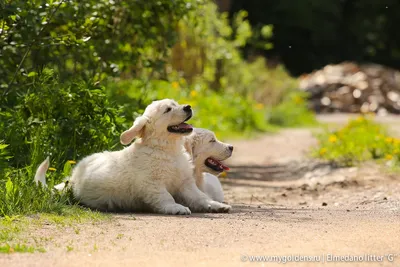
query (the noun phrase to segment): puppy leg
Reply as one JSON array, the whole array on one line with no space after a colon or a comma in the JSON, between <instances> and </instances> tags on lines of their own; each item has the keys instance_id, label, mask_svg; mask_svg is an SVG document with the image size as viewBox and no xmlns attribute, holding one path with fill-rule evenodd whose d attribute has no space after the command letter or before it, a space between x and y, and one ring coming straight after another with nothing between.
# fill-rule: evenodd
<instances>
[{"instance_id":1,"label":"puppy leg","mask_svg":"<svg viewBox=\"0 0 400 267\"><path fill-rule=\"evenodd\" d=\"M215 201L211 199L197 187L194 181L188 181L183 187L181 191L180 190L180 195L185 203L188 205L191 210L199 212L216 212L220 213L229 212L232 206Z\"/></svg>"},{"instance_id":2,"label":"puppy leg","mask_svg":"<svg viewBox=\"0 0 400 267\"><path fill-rule=\"evenodd\" d=\"M171 194L164 188L163 188L159 190L149 191L149 193L145 198L144 200L146 204L150 206L153 210L159 213L165 214L180 215L187 215L191 214L191 212L189 208L179 204L177 204Z\"/></svg>"}]
</instances>

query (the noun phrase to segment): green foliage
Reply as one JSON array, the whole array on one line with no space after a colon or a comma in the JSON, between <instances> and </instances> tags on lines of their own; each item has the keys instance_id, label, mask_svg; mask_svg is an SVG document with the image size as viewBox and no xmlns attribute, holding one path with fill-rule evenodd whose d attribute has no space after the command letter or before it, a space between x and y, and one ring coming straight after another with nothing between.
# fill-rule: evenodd
<instances>
[{"instance_id":1,"label":"green foliage","mask_svg":"<svg viewBox=\"0 0 400 267\"><path fill-rule=\"evenodd\" d=\"M52 212L61 213L67 204L72 204L70 194L55 192L51 189L54 184L54 180L55 176L49 176L48 183L49 188L45 188L41 186L36 186L33 180L34 172L31 167L20 169L9 169L0 180L0 216L10 216L18 214L27 214L37 212Z\"/></svg>"},{"instance_id":2,"label":"green foliage","mask_svg":"<svg viewBox=\"0 0 400 267\"><path fill-rule=\"evenodd\" d=\"M119 133L123 130L122 126L123 118L119 117L118 110L110 105L102 87L79 81L73 81L60 85L56 76L51 71L45 70L34 83L28 92L16 98L18 105L11 108L5 108L0 113L0 136L5 136L5 142L11 145L7 148L11 154L19 156L10 159L10 166L24 166L30 163L37 164L48 155L54 160L61 162L71 159L77 159L94 152L113 147L118 141Z\"/></svg>"},{"instance_id":3,"label":"green foliage","mask_svg":"<svg viewBox=\"0 0 400 267\"><path fill-rule=\"evenodd\" d=\"M385 128L372 120L364 117L359 117L358 119L352 120L345 126L339 130L332 132L324 132L318 136L319 144L318 148L313 152L314 156L331 161L344 166L352 166L360 162L373 159L380 159L398 164L400 159L400 140L389 136Z\"/></svg>"},{"instance_id":4,"label":"green foliage","mask_svg":"<svg viewBox=\"0 0 400 267\"><path fill-rule=\"evenodd\" d=\"M238 12L230 23L227 14L218 14L216 5L210 1L206 2L190 12L184 18L179 25L179 40L172 50L171 69L178 71L179 75L186 80L189 84L206 83L211 90L238 93L245 97L249 96L253 97L256 91L262 91L266 90L265 84L267 79L265 77L269 71L266 67L264 60L256 60L253 62L249 62L244 59L239 48L245 47L250 42L257 40L267 49L272 32L271 27L267 25L255 31L253 31L247 18L247 12Z\"/></svg>"},{"instance_id":5,"label":"green foliage","mask_svg":"<svg viewBox=\"0 0 400 267\"><path fill-rule=\"evenodd\" d=\"M270 124L277 125L283 127L289 127L306 126L315 125L316 121L315 114L308 109L307 104L307 97L305 93L299 92L292 92L285 97L283 101L276 106L271 109L269 120Z\"/></svg>"},{"instance_id":6,"label":"green foliage","mask_svg":"<svg viewBox=\"0 0 400 267\"><path fill-rule=\"evenodd\" d=\"M20 85L27 83L27 79L35 76L42 70L44 66L54 68L59 74L61 79L68 79L75 75L81 76L88 79L103 80L107 75L118 76L124 72L134 76L146 75L155 71L159 71L163 68L168 50L176 39L176 27L179 20L190 10L196 6L196 1L181 0L175 1L164 0L156 1L76 1L63 0L57 1L45 1L23 0L12 1L6 0L4 8L1 8L0 33L0 66L0 86L4 89L3 96L20 91Z\"/></svg>"},{"instance_id":7,"label":"green foliage","mask_svg":"<svg viewBox=\"0 0 400 267\"><path fill-rule=\"evenodd\" d=\"M7 149L8 145L6 144L1 140L0 141L0 177L4 173L6 168L8 165L8 160L12 157L8 155Z\"/></svg>"},{"instance_id":8,"label":"green foliage","mask_svg":"<svg viewBox=\"0 0 400 267\"><path fill-rule=\"evenodd\" d=\"M231 15L246 10L249 14L249 19L253 27L257 28L261 25L273 25L273 39L269 42L273 44L273 48L266 53L256 44L250 44L245 49L247 53L258 52L279 60L284 63L290 72L295 75L309 72L331 63L352 60L360 62L373 62L400 68L400 36L396 25L400 25L400 18L397 13L400 8L400 2L396 0L368 1L362 0L345 0L341 1L333 0L309 0L295 1L291 0L269 1L245 0L234 0L230 9Z\"/></svg>"},{"instance_id":9,"label":"green foliage","mask_svg":"<svg viewBox=\"0 0 400 267\"><path fill-rule=\"evenodd\" d=\"M145 106L155 99L170 98L175 99L181 103L186 103L192 106L195 114L189 122L197 127L203 127L215 131L218 135L222 135L240 133L244 135L253 131L264 131L271 128L267 122L264 105L256 102L250 98L244 98L238 93L230 93L216 92L208 89L207 84L196 84L189 87L184 79L180 79L180 81L169 82L163 81L152 81L146 89L146 93L144 96L137 86L140 86L140 82L130 80L109 84L108 89L112 99L124 99L128 102L136 102L140 99ZM128 117L136 116L135 110L132 110L129 105L125 105L125 116ZM118 93L113 95L114 91Z\"/></svg>"}]
</instances>

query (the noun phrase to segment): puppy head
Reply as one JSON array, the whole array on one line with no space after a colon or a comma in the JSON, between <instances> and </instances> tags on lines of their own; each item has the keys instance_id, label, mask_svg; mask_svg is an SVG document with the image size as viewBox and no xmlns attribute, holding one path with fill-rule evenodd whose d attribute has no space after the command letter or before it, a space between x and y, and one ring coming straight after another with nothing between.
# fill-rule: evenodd
<instances>
[{"instance_id":1,"label":"puppy head","mask_svg":"<svg viewBox=\"0 0 400 267\"><path fill-rule=\"evenodd\" d=\"M164 100L154 101L148 106L146 108L142 116L137 117L132 127L128 130L122 133L120 139L121 143L125 145L129 144L134 138L139 137L143 139L155 138L164 139L173 139L180 138L191 133L193 130L192 126L184 123L192 117L192 110L190 105L179 105L176 101L169 99L162 99Z\"/></svg>"},{"instance_id":2,"label":"puppy head","mask_svg":"<svg viewBox=\"0 0 400 267\"><path fill-rule=\"evenodd\" d=\"M206 129L195 128L190 136L185 138L185 147L188 152L191 156L195 167L195 171L207 172L215 174L218 174L225 170L229 170L230 169L221 162L231 156L233 151L233 146L222 142L218 140L213 132Z\"/></svg>"}]
</instances>

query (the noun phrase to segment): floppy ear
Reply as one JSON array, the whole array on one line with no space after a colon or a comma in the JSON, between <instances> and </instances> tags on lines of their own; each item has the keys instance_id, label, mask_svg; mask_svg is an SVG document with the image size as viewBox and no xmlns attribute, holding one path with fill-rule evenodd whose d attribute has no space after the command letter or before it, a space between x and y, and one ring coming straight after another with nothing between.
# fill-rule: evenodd
<instances>
[{"instance_id":1,"label":"floppy ear","mask_svg":"<svg viewBox=\"0 0 400 267\"><path fill-rule=\"evenodd\" d=\"M126 131L121 134L120 139L121 144L126 145L127 145L132 142L132 140L136 137L141 137L143 133L145 125L147 122L148 121L146 117L142 116L140 116L136 118L133 125L130 129Z\"/></svg>"}]
</instances>

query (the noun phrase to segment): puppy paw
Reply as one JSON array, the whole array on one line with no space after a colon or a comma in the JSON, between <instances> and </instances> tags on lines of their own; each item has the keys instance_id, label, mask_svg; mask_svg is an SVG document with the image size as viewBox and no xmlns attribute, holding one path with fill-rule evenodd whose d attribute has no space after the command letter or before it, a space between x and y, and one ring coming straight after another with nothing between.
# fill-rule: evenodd
<instances>
[{"instance_id":1,"label":"puppy paw","mask_svg":"<svg viewBox=\"0 0 400 267\"><path fill-rule=\"evenodd\" d=\"M208 209L210 212L221 213L226 213L230 211L232 206L228 205L218 202L214 201L210 201L208 207L209 205Z\"/></svg>"},{"instance_id":2,"label":"puppy paw","mask_svg":"<svg viewBox=\"0 0 400 267\"><path fill-rule=\"evenodd\" d=\"M190 215L191 213L190 209L187 207L183 206L179 204L172 204L164 207L163 212L164 214L179 215Z\"/></svg>"}]
</instances>

